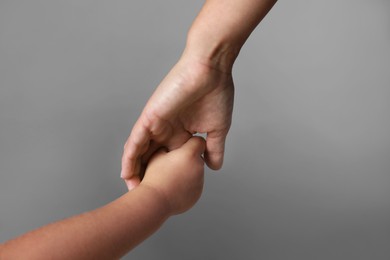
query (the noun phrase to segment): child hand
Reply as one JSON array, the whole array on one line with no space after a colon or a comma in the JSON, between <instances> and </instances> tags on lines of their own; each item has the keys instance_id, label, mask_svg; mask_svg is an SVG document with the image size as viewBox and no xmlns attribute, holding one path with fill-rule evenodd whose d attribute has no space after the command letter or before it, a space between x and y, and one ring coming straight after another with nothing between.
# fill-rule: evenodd
<instances>
[{"instance_id":1,"label":"child hand","mask_svg":"<svg viewBox=\"0 0 390 260\"><path fill-rule=\"evenodd\" d=\"M203 188L204 174L204 162L202 155L205 149L205 142L203 138L199 137L192 137L178 149L168 152L161 149L153 155L148 164L146 170L145 175L140 185L146 187L154 189L157 193L161 195L168 205L169 211L173 215L183 213L192 207L200 197Z\"/></svg>"}]
</instances>

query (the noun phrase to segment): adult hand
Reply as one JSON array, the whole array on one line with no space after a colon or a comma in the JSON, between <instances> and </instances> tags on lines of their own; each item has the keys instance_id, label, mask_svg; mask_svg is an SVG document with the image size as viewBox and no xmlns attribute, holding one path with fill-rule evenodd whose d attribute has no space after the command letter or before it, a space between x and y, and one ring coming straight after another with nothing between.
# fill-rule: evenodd
<instances>
[{"instance_id":1,"label":"adult hand","mask_svg":"<svg viewBox=\"0 0 390 260\"><path fill-rule=\"evenodd\" d=\"M121 177L125 179L129 188L138 186L143 170L144 164L153 153L160 147L166 147L169 151L182 146L194 133L207 133L206 146L204 156L206 164L212 169L216 170L221 168L223 161L225 140L231 124L234 94L234 87L231 74L221 71L201 62L193 57L183 55L154 92L134 126L124 148Z\"/></svg>"}]
</instances>

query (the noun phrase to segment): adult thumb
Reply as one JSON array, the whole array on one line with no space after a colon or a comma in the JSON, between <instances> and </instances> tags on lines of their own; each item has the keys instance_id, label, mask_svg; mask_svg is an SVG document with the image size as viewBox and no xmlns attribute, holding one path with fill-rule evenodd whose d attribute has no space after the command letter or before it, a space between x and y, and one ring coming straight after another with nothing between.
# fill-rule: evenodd
<instances>
[{"instance_id":1,"label":"adult thumb","mask_svg":"<svg viewBox=\"0 0 390 260\"><path fill-rule=\"evenodd\" d=\"M208 133L206 141L205 160L206 163L209 168L213 170L218 170L222 167L223 163L225 146L226 135L217 134L210 132L212 133Z\"/></svg>"}]
</instances>

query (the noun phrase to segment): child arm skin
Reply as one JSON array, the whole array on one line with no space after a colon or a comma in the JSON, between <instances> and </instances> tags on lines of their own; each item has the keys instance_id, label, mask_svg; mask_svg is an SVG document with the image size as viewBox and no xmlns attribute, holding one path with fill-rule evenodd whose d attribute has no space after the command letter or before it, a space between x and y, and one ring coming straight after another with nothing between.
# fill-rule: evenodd
<instances>
[{"instance_id":1,"label":"child arm skin","mask_svg":"<svg viewBox=\"0 0 390 260\"><path fill-rule=\"evenodd\" d=\"M203 186L204 163L201 155L206 147L203 138L193 137L177 150L169 152L160 149L151 159L147 167L145 175L140 185L105 206L89 212L50 224L11 240L0 246L0 259L118 259L152 234L171 216L185 212L193 206L200 197Z\"/></svg>"}]
</instances>

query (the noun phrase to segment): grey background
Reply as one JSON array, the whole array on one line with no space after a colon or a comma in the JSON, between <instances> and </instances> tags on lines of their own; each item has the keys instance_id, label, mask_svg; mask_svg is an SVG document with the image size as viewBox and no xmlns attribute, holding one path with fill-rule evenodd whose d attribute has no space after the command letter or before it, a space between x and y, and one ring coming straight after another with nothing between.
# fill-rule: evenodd
<instances>
[{"instance_id":1,"label":"grey background","mask_svg":"<svg viewBox=\"0 0 390 260\"><path fill-rule=\"evenodd\" d=\"M224 168L218 173L207 171L205 190L199 203L188 213L170 219L159 232L129 254L127 259L390 259L390 2L385 0L304 1L296 0L279 2L245 45L235 65L236 101L232 128L228 139ZM0 9L0 242L47 223L103 205L124 193L125 187L119 178L122 147L144 104L156 86L178 58L183 48L187 30L203 2L177 0L99 1L81 0L61 1L27 1L1 0Z\"/></svg>"}]
</instances>

